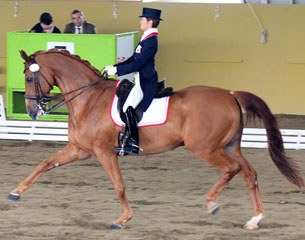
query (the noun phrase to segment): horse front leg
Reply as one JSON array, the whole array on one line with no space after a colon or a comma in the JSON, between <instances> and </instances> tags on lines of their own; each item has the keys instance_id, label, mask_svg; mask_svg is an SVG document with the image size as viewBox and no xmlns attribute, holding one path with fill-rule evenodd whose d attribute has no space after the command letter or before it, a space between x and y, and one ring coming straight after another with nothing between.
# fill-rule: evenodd
<instances>
[{"instance_id":1,"label":"horse front leg","mask_svg":"<svg viewBox=\"0 0 305 240\"><path fill-rule=\"evenodd\" d=\"M120 168L118 161L118 158L115 153L111 151L112 152L108 152L97 154L97 157L99 161L107 173L114 188L115 192L116 192L121 206L122 212L122 216L118 219L113 222L111 226L112 229L124 229L126 225L127 222L132 218L133 214L128 201L127 197L125 193L125 187L122 176Z\"/></svg>"},{"instance_id":2,"label":"horse front leg","mask_svg":"<svg viewBox=\"0 0 305 240\"><path fill-rule=\"evenodd\" d=\"M19 186L10 193L8 198L11 200L19 200L20 198L20 194L30 188L32 184L36 182L38 178L42 176L45 172L49 171L52 169L61 165L64 165L77 160L84 160L90 157L90 155L86 152L85 152L74 145L70 144L69 143L66 147L42 162L38 165L31 175L30 175L18 185Z\"/></svg>"}]
</instances>

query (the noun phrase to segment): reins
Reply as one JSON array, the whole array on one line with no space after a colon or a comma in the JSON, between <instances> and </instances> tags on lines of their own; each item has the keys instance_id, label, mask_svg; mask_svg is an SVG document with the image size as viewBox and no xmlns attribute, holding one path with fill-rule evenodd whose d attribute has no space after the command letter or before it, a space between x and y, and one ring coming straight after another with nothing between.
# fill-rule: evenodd
<instances>
[{"instance_id":1,"label":"reins","mask_svg":"<svg viewBox=\"0 0 305 240\"><path fill-rule=\"evenodd\" d=\"M38 75L40 74L50 87L52 89L53 89L53 85L48 80L43 73L39 71L39 64L38 66L38 70L33 72L33 75L30 77L26 77L26 82L31 82L33 77L34 81L35 87L35 95L36 96L24 94L25 99L34 100L38 101L37 102L38 107L43 111L43 114L48 114L53 111L57 109L67 103L71 101L83 93L102 81L108 78L108 76L105 72L103 73L101 78L99 78L88 84L79 88L73 90L64 94L61 93L54 96L48 96L44 95L41 87ZM65 100L63 99L49 108L47 109L45 108L46 104L59 98L63 98L63 97L71 94L78 91L81 91L69 99ZM30 57L31 64L37 64L35 60L35 58L32 54Z\"/></svg>"},{"instance_id":2,"label":"reins","mask_svg":"<svg viewBox=\"0 0 305 240\"><path fill-rule=\"evenodd\" d=\"M79 93L67 100L62 99L62 100L48 109L43 112L46 114L48 114L53 111L57 109L68 102L72 101L74 99L83 93L91 88L95 85L99 83L103 80L105 80L105 77L102 77L92 82L87 85L81 87L77 89L71 91L64 94L58 94L54 96L46 96L47 98L45 102L43 103L45 104L61 97L63 97L70 94L78 91L81 90Z\"/></svg>"}]
</instances>

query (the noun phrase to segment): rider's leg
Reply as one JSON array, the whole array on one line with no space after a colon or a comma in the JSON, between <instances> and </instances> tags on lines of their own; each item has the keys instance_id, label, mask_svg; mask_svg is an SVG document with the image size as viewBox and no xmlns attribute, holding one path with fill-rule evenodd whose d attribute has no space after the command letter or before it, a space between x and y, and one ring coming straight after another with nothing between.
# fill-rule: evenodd
<instances>
[{"instance_id":1,"label":"rider's leg","mask_svg":"<svg viewBox=\"0 0 305 240\"><path fill-rule=\"evenodd\" d=\"M127 137L127 140L125 145L124 146L116 147L117 148L113 149L121 155L129 154L136 155L138 154L139 150L139 141L137 123L137 118L135 113L135 109L142 100L143 98L143 93L140 84L139 73L135 73L135 85L132 89L126 100L126 101L123 107L123 111L125 114L126 120L125 125L126 123L125 130L125 137Z\"/></svg>"},{"instance_id":2,"label":"rider's leg","mask_svg":"<svg viewBox=\"0 0 305 240\"><path fill-rule=\"evenodd\" d=\"M134 154L134 155L138 154L139 150L139 140L137 124L137 119L134 108L131 106L129 106L126 111L125 116L126 114L126 130L130 132L127 133L129 136L126 143L125 150L129 154Z\"/></svg>"},{"instance_id":3,"label":"rider's leg","mask_svg":"<svg viewBox=\"0 0 305 240\"><path fill-rule=\"evenodd\" d=\"M134 74L135 80L135 84L128 96L123 106L123 112L126 113L128 107L130 106L134 108L135 109L142 100L143 98L143 94L140 83L139 73L138 72Z\"/></svg>"}]
</instances>

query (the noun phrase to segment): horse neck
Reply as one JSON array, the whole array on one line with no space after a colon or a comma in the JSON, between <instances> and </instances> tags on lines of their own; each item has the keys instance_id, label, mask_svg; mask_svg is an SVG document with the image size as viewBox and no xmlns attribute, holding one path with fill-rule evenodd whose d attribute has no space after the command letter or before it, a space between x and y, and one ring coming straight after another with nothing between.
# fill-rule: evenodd
<instances>
[{"instance_id":1,"label":"horse neck","mask_svg":"<svg viewBox=\"0 0 305 240\"><path fill-rule=\"evenodd\" d=\"M94 81L100 78L102 78L96 74L83 72L82 71L78 69L78 70L72 72L64 73L59 74L56 79L56 83L60 90L61 90L62 94L69 98L71 96L75 95L80 92L74 90L85 88L83 87L87 86Z\"/></svg>"},{"instance_id":2,"label":"horse neck","mask_svg":"<svg viewBox=\"0 0 305 240\"><path fill-rule=\"evenodd\" d=\"M73 64L67 65L67 60L63 63L64 65L59 64L54 66L53 69L56 74L56 84L59 88L66 102L67 107L70 113L75 113L83 108L86 104L87 100L95 91L94 86L89 89L84 88L97 79L102 78L87 66L79 62L71 60ZM99 88L101 89L103 84L99 84Z\"/></svg>"}]
</instances>

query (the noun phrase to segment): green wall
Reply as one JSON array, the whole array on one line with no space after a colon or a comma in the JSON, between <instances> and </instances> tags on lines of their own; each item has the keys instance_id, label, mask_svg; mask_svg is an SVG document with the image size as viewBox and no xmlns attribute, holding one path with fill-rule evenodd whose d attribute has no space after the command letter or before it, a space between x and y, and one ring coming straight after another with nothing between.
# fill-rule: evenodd
<instances>
[{"instance_id":1,"label":"green wall","mask_svg":"<svg viewBox=\"0 0 305 240\"><path fill-rule=\"evenodd\" d=\"M267 44L260 44L260 29L249 8L244 4L220 5L219 18L215 19L215 4L145 4L133 2L127 3L118 3L118 18L113 17L113 3L90 2L82 3L78 0L73 3L66 1L21 1L20 11L17 17L13 18L13 12L15 1L0 1L1 26L0 45L0 93L4 95L6 74L6 32L30 28L36 23L41 12L48 11L52 13L55 25L63 30L65 24L70 21L70 13L73 9L78 8L84 11L86 19L96 24L99 33L113 33L139 30L139 15L143 6L161 8L163 11L162 16L164 20L159 27L159 50L157 58L157 67L160 78L166 77L167 85L172 85L176 89L198 84L216 86L234 90L236 89L250 91L265 99L274 113L300 114L305 115L305 17L305 5L252 5L255 11L268 32Z\"/></svg>"}]
</instances>

